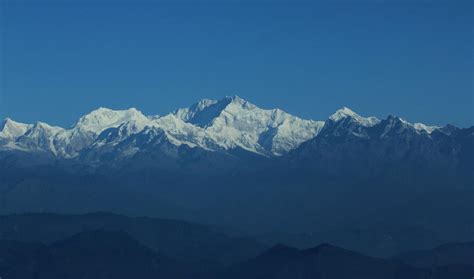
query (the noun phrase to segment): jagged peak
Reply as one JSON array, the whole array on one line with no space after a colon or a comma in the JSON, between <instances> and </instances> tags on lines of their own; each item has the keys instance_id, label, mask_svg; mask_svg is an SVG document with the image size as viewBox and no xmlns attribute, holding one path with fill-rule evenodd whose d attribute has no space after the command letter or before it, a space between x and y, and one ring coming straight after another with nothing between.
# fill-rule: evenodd
<instances>
[{"instance_id":1,"label":"jagged peak","mask_svg":"<svg viewBox=\"0 0 474 279\"><path fill-rule=\"evenodd\" d=\"M14 120L9 117L6 117L2 122L1 128L5 127L6 126L12 126L10 125L19 126L31 126L31 124L21 123L23 122L18 122Z\"/></svg>"},{"instance_id":2,"label":"jagged peak","mask_svg":"<svg viewBox=\"0 0 474 279\"><path fill-rule=\"evenodd\" d=\"M38 128L42 128L49 127L50 125L44 122L38 121L36 121L33 125L33 129Z\"/></svg>"},{"instance_id":3,"label":"jagged peak","mask_svg":"<svg viewBox=\"0 0 474 279\"><path fill-rule=\"evenodd\" d=\"M64 130L62 127L57 126L53 126L46 123L44 122L38 121L28 128L23 135L28 137L37 138L43 137L46 139L50 140L51 138L52 137L57 135Z\"/></svg>"},{"instance_id":4,"label":"jagged peak","mask_svg":"<svg viewBox=\"0 0 474 279\"><path fill-rule=\"evenodd\" d=\"M241 96L235 95L231 95L233 96L226 96L221 100L226 100L230 102L239 103L243 103L248 102L240 97Z\"/></svg>"},{"instance_id":5,"label":"jagged peak","mask_svg":"<svg viewBox=\"0 0 474 279\"><path fill-rule=\"evenodd\" d=\"M342 107L342 108L337 110L334 114L330 116L330 119L334 121L338 121L342 119L342 118L351 117L360 117L359 115L350 109L346 107Z\"/></svg>"},{"instance_id":6,"label":"jagged peak","mask_svg":"<svg viewBox=\"0 0 474 279\"><path fill-rule=\"evenodd\" d=\"M226 96L219 100L203 99L188 108L184 108L176 110L172 114L184 121L200 127L205 127L211 123L214 119L220 116L222 112L227 110L231 111L242 108L246 109L247 108L256 107L250 103L236 95L234 96Z\"/></svg>"},{"instance_id":7,"label":"jagged peak","mask_svg":"<svg viewBox=\"0 0 474 279\"><path fill-rule=\"evenodd\" d=\"M64 130L63 128L58 126L54 126L44 122L38 121L31 127L31 130L44 130L55 131Z\"/></svg>"},{"instance_id":8,"label":"jagged peak","mask_svg":"<svg viewBox=\"0 0 474 279\"><path fill-rule=\"evenodd\" d=\"M217 100L207 99L201 99L201 100L193 104L189 107L177 109L170 114L173 115L177 117L186 122L191 121L196 115L214 105L219 102Z\"/></svg>"},{"instance_id":9,"label":"jagged peak","mask_svg":"<svg viewBox=\"0 0 474 279\"><path fill-rule=\"evenodd\" d=\"M102 107L97 108L99 109L94 110L80 118L74 127L82 130L89 131L96 133L99 133L105 129L112 127L116 127L128 121L145 122L150 120L141 112L135 108L131 108L124 110L113 110L108 108Z\"/></svg>"},{"instance_id":10,"label":"jagged peak","mask_svg":"<svg viewBox=\"0 0 474 279\"><path fill-rule=\"evenodd\" d=\"M16 122L11 119L12 118L7 117L2 121L2 127L5 126L7 123Z\"/></svg>"},{"instance_id":11,"label":"jagged peak","mask_svg":"<svg viewBox=\"0 0 474 279\"><path fill-rule=\"evenodd\" d=\"M357 122L361 125L363 126L370 127L380 123L379 119L375 117L366 117L368 118L363 117L356 113L352 110L346 107L342 107L341 109L337 110L334 114L329 117L330 120L334 122L338 122L348 118L352 119Z\"/></svg>"},{"instance_id":12,"label":"jagged peak","mask_svg":"<svg viewBox=\"0 0 474 279\"><path fill-rule=\"evenodd\" d=\"M460 129L459 128L451 124L448 124L436 130L446 135L450 135L456 131Z\"/></svg>"},{"instance_id":13,"label":"jagged peak","mask_svg":"<svg viewBox=\"0 0 474 279\"><path fill-rule=\"evenodd\" d=\"M71 150L75 152L85 147L96 139L103 131L107 130L120 132L121 139L147 130L160 128L177 141L192 144L212 150L217 149L232 149L237 147L257 153L267 155L279 156L287 153L306 141L317 136L324 127L328 127L327 131L332 131L336 134L345 134L349 133L361 137L368 137L366 131L363 127L373 127L381 122L375 117L363 117L347 107L340 108L324 122L302 119L278 109L261 109L238 96L238 95L224 97L218 100L203 99L189 107L163 116L145 116L135 108L123 110L115 110L104 107L100 107L81 117L75 125L67 129L51 126L40 121L33 125L18 123L8 118L1 123L0 135L3 141L8 140L14 140L24 135L53 137L63 151L76 155ZM405 130L423 135L428 134L439 128L435 126L429 126L419 123L412 124L396 116L390 116L383 121L384 135L392 130L397 131ZM4 129L5 125L11 127Z\"/></svg>"},{"instance_id":14,"label":"jagged peak","mask_svg":"<svg viewBox=\"0 0 474 279\"><path fill-rule=\"evenodd\" d=\"M237 95L232 95L234 96L227 96L222 99L221 102L225 102L229 105L236 105L240 107L247 108L245 109L252 108L257 108L257 106L242 98Z\"/></svg>"},{"instance_id":15,"label":"jagged peak","mask_svg":"<svg viewBox=\"0 0 474 279\"><path fill-rule=\"evenodd\" d=\"M94 116L106 115L109 114L109 115L116 114L142 114L140 111L133 107L128 109L120 110L116 110L104 107L100 107L96 109L81 117L81 119Z\"/></svg>"},{"instance_id":16,"label":"jagged peak","mask_svg":"<svg viewBox=\"0 0 474 279\"><path fill-rule=\"evenodd\" d=\"M405 127L413 128L416 132L420 133L421 132L425 132L428 134L430 134L436 130L441 129L441 127L437 126L431 126L421 123L412 123L400 117L393 115L388 115L387 120L392 126L396 124L394 123L398 123L401 125Z\"/></svg>"},{"instance_id":17,"label":"jagged peak","mask_svg":"<svg viewBox=\"0 0 474 279\"><path fill-rule=\"evenodd\" d=\"M91 113L98 112L104 112L111 111L113 110L105 107L98 107L98 108L92 111L91 112Z\"/></svg>"},{"instance_id":18,"label":"jagged peak","mask_svg":"<svg viewBox=\"0 0 474 279\"><path fill-rule=\"evenodd\" d=\"M218 100L208 99L203 99L194 104L187 108L182 108L175 111L171 113L186 122L189 122L202 127L210 123L214 118L219 116L222 112L226 110L245 109L253 109L258 107L237 95L231 96L226 96Z\"/></svg>"},{"instance_id":19,"label":"jagged peak","mask_svg":"<svg viewBox=\"0 0 474 279\"><path fill-rule=\"evenodd\" d=\"M201 110L205 108L218 102L217 100L207 99L205 98L196 103L191 107L194 107L195 109L199 109Z\"/></svg>"},{"instance_id":20,"label":"jagged peak","mask_svg":"<svg viewBox=\"0 0 474 279\"><path fill-rule=\"evenodd\" d=\"M7 116L2 122L0 126L0 131L4 130L6 127L19 126L23 125L27 125L29 124L25 124L17 122L8 117Z\"/></svg>"},{"instance_id":21,"label":"jagged peak","mask_svg":"<svg viewBox=\"0 0 474 279\"><path fill-rule=\"evenodd\" d=\"M421 131L425 131L429 134L430 134L436 130L440 129L442 127L436 126L429 126L422 123L414 123L413 125L416 130Z\"/></svg>"},{"instance_id":22,"label":"jagged peak","mask_svg":"<svg viewBox=\"0 0 474 279\"><path fill-rule=\"evenodd\" d=\"M401 125L407 127L413 127L413 124L412 124L406 120L398 116L390 114L387 118L387 121L393 125Z\"/></svg>"},{"instance_id":23,"label":"jagged peak","mask_svg":"<svg viewBox=\"0 0 474 279\"><path fill-rule=\"evenodd\" d=\"M4 119L0 125L0 137L5 138L16 138L22 135L28 131L32 126L31 124L26 124L18 122L15 121L8 117Z\"/></svg>"}]
</instances>

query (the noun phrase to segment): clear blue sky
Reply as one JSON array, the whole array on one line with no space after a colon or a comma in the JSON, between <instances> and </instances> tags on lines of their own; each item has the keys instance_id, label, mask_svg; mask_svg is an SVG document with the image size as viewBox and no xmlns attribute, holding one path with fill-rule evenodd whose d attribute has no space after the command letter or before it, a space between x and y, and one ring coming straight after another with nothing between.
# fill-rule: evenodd
<instances>
[{"instance_id":1,"label":"clear blue sky","mask_svg":"<svg viewBox=\"0 0 474 279\"><path fill-rule=\"evenodd\" d=\"M1 0L1 61L0 118L9 117L22 122L44 121L63 126L71 125L80 115L100 106L115 108L135 107L147 114L164 114L176 108L186 106L202 98L217 98L236 94L264 108L278 107L305 118L324 119L340 107L347 106L363 115L385 116L395 114L413 122L442 125L448 123L464 126L474 125L473 93L473 1L398 1L394 0L336 1L320 4L261 1L257 4L252 1L176 1L167 3L160 1L121 1L118 5L109 0L95 1L66 0L60 1L26 1Z\"/></svg>"}]
</instances>

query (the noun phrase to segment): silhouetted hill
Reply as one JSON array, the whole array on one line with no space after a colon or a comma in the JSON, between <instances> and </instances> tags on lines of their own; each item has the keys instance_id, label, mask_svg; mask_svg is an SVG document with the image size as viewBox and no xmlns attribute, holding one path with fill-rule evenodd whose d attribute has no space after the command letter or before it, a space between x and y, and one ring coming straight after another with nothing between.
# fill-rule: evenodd
<instances>
[{"instance_id":1,"label":"silhouetted hill","mask_svg":"<svg viewBox=\"0 0 474 279\"><path fill-rule=\"evenodd\" d=\"M326 244L323 244L312 249L302 250L281 246L274 247L253 259L246 262L233 266L219 276L222 278L286 278L301 279L310 278L314 279L323 278L327 279L352 278L376 279L385 278L401 278L405 279L414 278L424 278L425 272L400 263L369 257L347 250Z\"/></svg>"},{"instance_id":2,"label":"silhouetted hill","mask_svg":"<svg viewBox=\"0 0 474 279\"><path fill-rule=\"evenodd\" d=\"M107 213L95 213L79 215L37 214L25 214L0 216L0 239L4 239L31 242L36 241L48 244L64 239L80 232L94 230L109 230L126 232L142 244L169 257L190 262L200 262L209 267L232 263L255 256L266 247L253 239L237 237L230 237L222 233L214 231L208 226L190 223L182 221L142 217L135 218Z\"/></svg>"},{"instance_id":3,"label":"silhouetted hill","mask_svg":"<svg viewBox=\"0 0 474 279\"><path fill-rule=\"evenodd\" d=\"M467 242L463 243L451 243L442 245L430 250L426 250L410 251L394 257L411 265L423 268L434 268L449 265L471 265L474 269L474 242Z\"/></svg>"},{"instance_id":4,"label":"silhouetted hill","mask_svg":"<svg viewBox=\"0 0 474 279\"><path fill-rule=\"evenodd\" d=\"M150 249L140 244L126 233L122 232L91 231L78 234L70 238L58 242L48 247L46 257L43 258L44 262L41 273L41 278L95 278L99 279L118 278L176 278L185 270L185 266L158 254Z\"/></svg>"},{"instance_id":5,"label":"silhouetted hill","mask_svg":"<svg viewBox=\"0 0 474 279\"><path fill-rule=\"evenodd\" d=\"M20 245L15 242L4 242L3 246L9 246L9 249L3 250L0 256L2 264L6 258L7 262L0 266L0 273L4 278L13 279L73 279L92 278L97 279L124 278L185 278L186 272L192 272L186 264L177 262L160 255L140 244L124 232L100 231L90 231L81 233L47 246L37 246L29 244Z\"/></svg>"},{"instance_id":6,"label":"silhouetted hill","mask_svg":"<svg viewBox=\"0 0 474 279\"><path fill-rule=\"evenodd\" d=\"M220 274L215 278L265 278L269 279L273 278L284 279L344 279L348 278L379 279L383 278L386 279L428 279L432 278L455 279L470 278L474 273L472 270L463 265L452 265L440 267L434 270L426 270L414 267L398 261L381 259L365 256L361 254L327 244L323 244L311 249L301 250L279 245L270 249L253 259L233 266Z\"/></svg>"},{"instance_id":7,"label":"silhouetted hill","mask_svg":"<svg viewBox=\"0 0 474 279\"><path fill-rule=\"evenodd\" d=\"M327 244L323 244L311 249L302 250L282 245L275 246L253 258L230 266L219 271L206 269L198 264L175 260L162 255L144 246L125 232L117 231L95 230L80 233L48 245L33 243L23 243L16 241L0 241L0 277L10 279L76 279L91 278L95 279L148 278L167 278L171 279L192 278L269 279L343 279L350 278L373 279L458 279L471 278L474 274L474 267L464 264L451 264L424 269L411 266L398 260L390 260L370 257L348 250Z\"/></svg>"},{"instance_id":8,"label":"silhouetted hill","mask_svg":"<svg viewBox=\"0 0 474 279\"><path fill-rule=\"evenodd\" d=\"M414 226L399 227L387 226L372 227L363 229L356 226L356 228L313 232L301 234L277 233L268 233L254 236L270 246L278 244L283 244L301 249L313 247L325 242L333 243L333 245L360 252L370 256L387 258L399 253L399 251L406 251L418 246L418 249L428 249L444 241L437 236L435 232Z\"/></svg>"}]
</instances>

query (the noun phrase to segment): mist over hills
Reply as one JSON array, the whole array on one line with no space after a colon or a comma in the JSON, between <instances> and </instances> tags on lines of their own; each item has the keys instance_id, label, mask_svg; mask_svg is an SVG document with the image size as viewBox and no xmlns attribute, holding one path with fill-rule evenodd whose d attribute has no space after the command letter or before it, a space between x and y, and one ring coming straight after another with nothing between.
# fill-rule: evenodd
<instances>
[{"instance_id":1,"label":"mist over hills","mask_svg":"<svg viewBox=\"0 0 474 279\"><path fill-rule=\"evenodd\" d=\"M106 213L94 213L82 215L31 214L0 216L0 274L4 277L13 279L46 278L50 279L83 278L128 278L132 277L149 278L321 278L339 279L350 278L457 279L470 278L474 273L474 263L471 256L474 251L472 242L445 244L441 247L422 251L407 252L394 258L376 258L325 243L305 249L299 249L279 244L269 247L263 246L251 239L239 240L201 225L179 221L148 218L134 218ZM233 255L226 261L221 261L226 255Z\"/></svg>"},{"instance_id":2,"label":"mist over hills","mask_svg":"<svg viewBox=\"0 0 474 279\"><path fill-rule=\"evenodd\" d=\"M0 0L0 279L440 279L474 279L474 128L473 1L383 0L374 1L210 0L97 0ZM242 96L225 96L218 92L242 92Z\"/></svg>"},{"instance_id":3,"label":"mist over hills","mask_svg":"<svg viewBox=\"0 0 474 279\"><path fill-rule=\"evenodd\" d=\"M377 278L464 279L474 275L474 262L472 256L474 249L473 242L457 243L447 243L442 246L420 251L409 251L395 257L376 258L329 244L324 243L304 249L299 249L279 244L271 246L266 246L251 238L243 238L233 237L207 226L175 220L140 217L136 218L107 213L93 213L81 215L37 214L0 215L0 274L4 277L13 279L46 278L128 278L137 276L141 278L322 278L342 279L350 277L357 278Z\"/></svg>"},{"instance_id":4,"label":"mist over hills","mask_svg":"<svg viewBox=\"0 0 474 279\"><path fill-rule=\"evenodd\" d=\"M127 234L134 238L142 245L159 252L164 256L184 262L195 262L210 268L237 262L255 256L269 246L249 237L229 235L211 226L171 219L163 219L144 217L131 217L104 212L95 212L81 215L68 215L44 213L24 214L19 214L0 216L0 239L30 243L37 243L52 244L85 231L119 231Z\"/></svg>"}]
</instances>

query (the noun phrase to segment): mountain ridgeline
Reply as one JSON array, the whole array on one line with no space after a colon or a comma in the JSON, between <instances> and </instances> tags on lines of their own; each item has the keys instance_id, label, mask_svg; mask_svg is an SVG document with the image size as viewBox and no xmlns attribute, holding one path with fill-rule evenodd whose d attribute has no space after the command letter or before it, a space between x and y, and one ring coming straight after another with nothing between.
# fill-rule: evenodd
<instances>
[{"instance_id":1,"label":"mountain ridgeline","mask_svg":"<svg viewBox=\"0 0 474 279\"><path fill-rule=\"evenodd\" d=\"M212 163L213 159L237 159L239 164L250 159L277 158L282 159L311 161L337 172L344 163L348 169L353 161L370 163L375 166L382 158L387 164L402 160L427 163L444 168L455 169L462 168L471 158L474 127L462 129L449 125L443 127L429 126L419 123L412 124L398 117L391 116L383 120L372 117L364 118L347 108L342 108L325 121L304 120L278 109L269 110L261 109L237 96L224 98L218 101L204 99L188 108L179 109L165 116L146 116L134 108L120 111L100 108L82 117L69 130L39 122L32 124L19 123L7 118L0 127L0 150L3 156L36 156L35 162L64 162L92 167L107 166L123 167L128 161L143 160L142 167L183 168ZM17 163L32 164L17 159ZM374 167L364 164L358 167Z\"/></svg>"},{"instance_id":2,"label":"mountain ridgeline","mask_svg":"<svg viewBox=\"0 0 474 279\"><path fill-rule=\"evenodd\" d=\"M387 256L409 249L424 249L450 241L469 241L474 233L474 127L460 128L450 125L439 127L413 123L392 115L382 119L361 116L347 108L341 109L324 121L305 120L278 109L264 110L236 96L216 100L205 100L163 116L146 116L136 109L120 110L98 109L80 118L77 123L67 129L42 123L24 124L7 119L0 125L0 213L42 211L65 213L82 213L94 211L109 211L128 214L183 219L226 227L236 227L251 233L271 232L278 240L291 239L296 243L317 244L331 236L334 244L377 256ZM292 238L308 233L312 237Z\"/></svg>"},{"instance_id":3,"label":"mountain ridgeline","mask_svg":"<svg viewBox=\"0 0 474 279\"><path fill-rule=\"evenodd\" d=\"M269 246L265 246L250 238L241 238L231 237L210 227L181 221L139 217L135 218L107 213L90 213L83 215L32 214L21 214L0 216L0 276L11 279L23 279L124 278L231 278L257 278L304 279L308 278L342 279L349 278L438 279L458 279L471 278L474 274L474 242L450 243L431 249L420 251L406 252L395 257L377 258L364 255L360 253L324 243L304 249L299 249L280 244Z\"/></svg>"}]
</instances>

